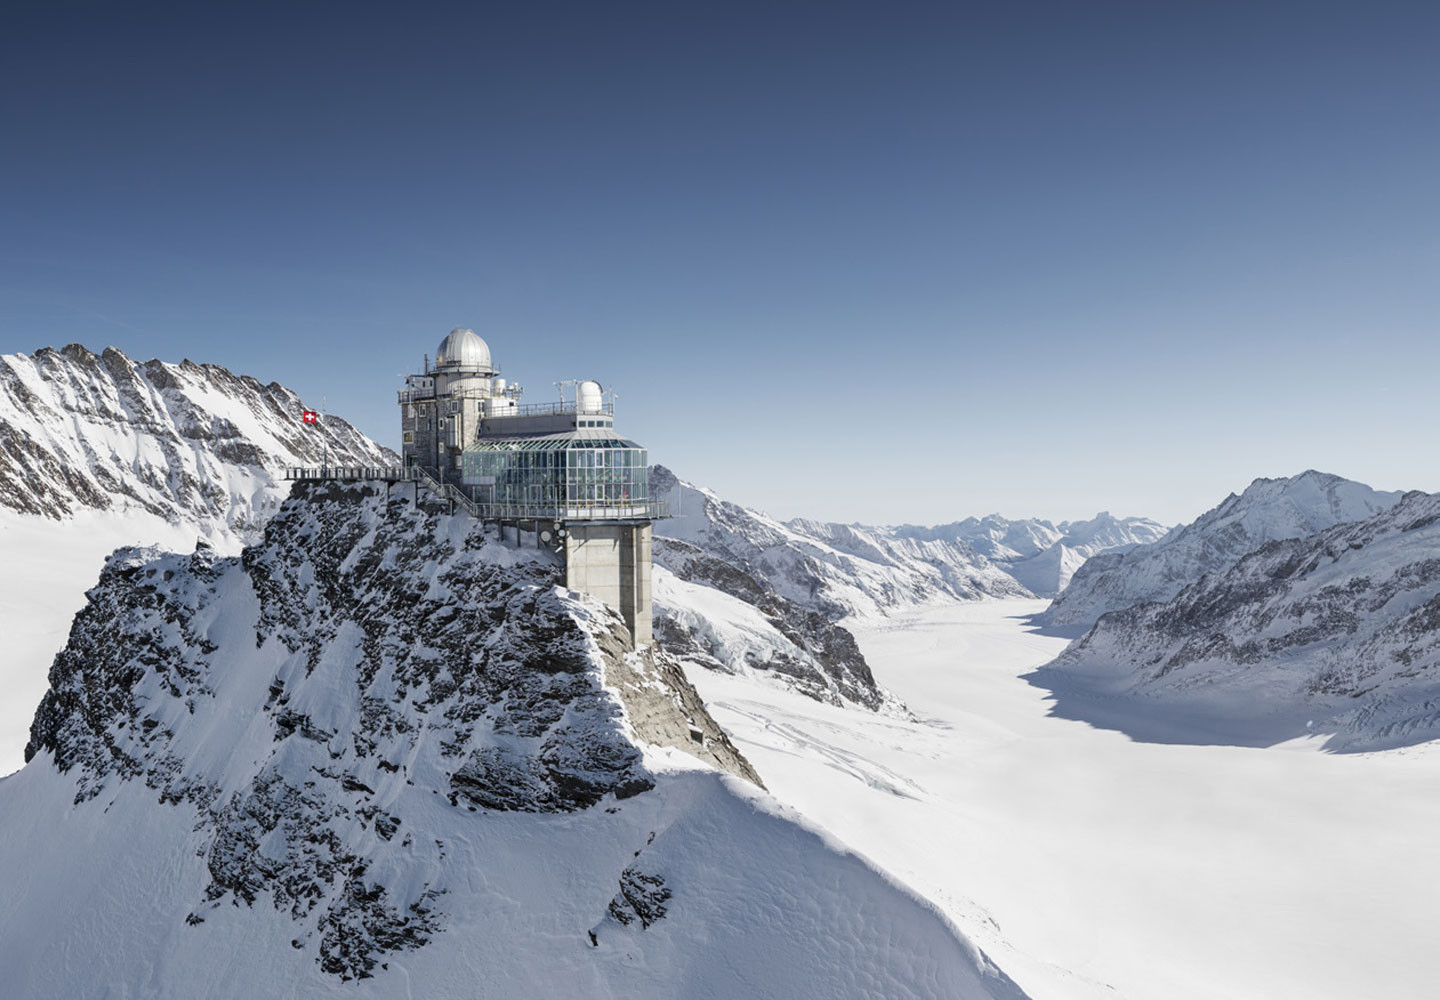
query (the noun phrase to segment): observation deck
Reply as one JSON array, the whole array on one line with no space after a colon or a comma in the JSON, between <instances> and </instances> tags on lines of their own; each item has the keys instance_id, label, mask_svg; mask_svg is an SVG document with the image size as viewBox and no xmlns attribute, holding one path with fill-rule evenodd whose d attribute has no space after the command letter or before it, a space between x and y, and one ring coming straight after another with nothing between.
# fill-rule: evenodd
<instances>
[{"instance_id":1,"label":"observation deck","mask_svg":"<svg viewBox=\"0 0 1440 1000\"><path fill-rule=\"evenodd\" d=\"M486 502L475 499L475 489L459 483L441 482L421 467L322 467L286 467L283 474L286 481L334 482L356 482L413 483L483 521L504 523L585 521L598 523L665 519L669 517L668 504L663 501L627 501L572 499L557 503Z\"/></svg>"}]
</instances>

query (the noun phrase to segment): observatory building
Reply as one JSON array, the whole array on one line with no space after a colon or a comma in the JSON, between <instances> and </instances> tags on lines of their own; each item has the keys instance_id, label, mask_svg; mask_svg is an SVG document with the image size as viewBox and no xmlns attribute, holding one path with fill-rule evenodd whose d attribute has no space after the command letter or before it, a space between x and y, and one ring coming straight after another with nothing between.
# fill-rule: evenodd
<instances>
[{"instance_id":1,"label":"observatory building","mask_svg":"<svg viewBox=\"0 0 1440 1000\"><path fill-rule=\"evenodd\" d=\"M513 529L534 531L537 545L549 545L565 557L567 587L595 595L621 612L637 645L651 642L651 524L664 510L649 499L646 449L615 433L613 397L593 380L559 382L560 399L551 403L522 404L522 387L501 377L487 344L471 330L456 328L439 344L433 363L427 356L421 373L408 376L400 397L403 460L406 469L430 479L445 494L464 498L466 508L479 517Z\"/></svg>"}]
</instances>

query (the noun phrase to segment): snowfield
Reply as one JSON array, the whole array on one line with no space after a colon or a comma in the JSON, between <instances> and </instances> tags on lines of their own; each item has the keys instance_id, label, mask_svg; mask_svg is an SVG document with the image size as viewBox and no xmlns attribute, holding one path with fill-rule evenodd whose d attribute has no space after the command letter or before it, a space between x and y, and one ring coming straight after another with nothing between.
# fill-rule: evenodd
<instances>
[{"instance_id":1,"label":"snowfield","mask_svg":"<svg viewBox=\"0 0 1440 1000\"><path fill-rule=\"evenodd\" d=\"M935 902L1036 1000L1187 1000L1306 998L1417 1000L1437 995L1440 859L1434 838L1440 826L1440 747L1433 743L1383 752L1340 755L1322 752L1318 738L1264 748L1136 743L1119 733L1048 715L1046 693L1021 677L1059 653L1067 640L1037 633L1026 624L1045 602L1008 600L923 609L889 619L848 620L878 680L924 718L920 723L827 706L780 689L709 672L690 671L710 709L777 795Z\"/></svg>"}]
</instances>

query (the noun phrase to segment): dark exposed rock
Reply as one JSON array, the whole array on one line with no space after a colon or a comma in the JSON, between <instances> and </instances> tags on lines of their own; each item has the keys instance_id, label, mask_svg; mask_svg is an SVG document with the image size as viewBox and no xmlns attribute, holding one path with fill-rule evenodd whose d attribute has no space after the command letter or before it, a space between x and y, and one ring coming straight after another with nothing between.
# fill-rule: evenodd
<instances>
[{"instance_id":1,"label":"dark exposed rock","mask_svg":"<svg viewBox=\"0 0 1440 1000\"><path fill-rule=\"evenodd\" d=\"M621 874L619 891L608 907L608 914L624 926L638 920L643 929L647 929L666 915L667 909L666 903L671 899L672 893L661 876L644 873L635 865L631 865Z\"/></svg>"},{"instance_id":2,"label":"dark exposed rock","mask_svg":"<svg viewBox=\"0 0 1440 1000\"><path fill-rule=\"evenodd\" d=\"M819 700L835 703L846 701L874 710L887 702L852 634L821 611L789 600L770 588L756 573L687 542L657 536L654 545L655 560L686 582L705 584L757 608L793 648L794 652L774 651L747 657L746 666L789 676L797 690ZM655 632L657 643L669 654L708 668L729 672L731 666L717 658L703 630L694 628L661 608L656 615Z\"/></svg>"}]
</instances>

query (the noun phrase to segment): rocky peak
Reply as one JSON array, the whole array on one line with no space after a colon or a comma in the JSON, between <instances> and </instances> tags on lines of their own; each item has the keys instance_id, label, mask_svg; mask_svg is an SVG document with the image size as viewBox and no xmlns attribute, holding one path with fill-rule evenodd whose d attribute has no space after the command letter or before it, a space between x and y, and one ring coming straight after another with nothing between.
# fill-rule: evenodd
<instances>
[{"instance_id":1,"label":"rocky peak","mask_svg":"<svg viewBox=\"0 0 1440 1000\"><path fill-rule=\"evenodd\" d=\"M1124 552L1097 557L1082 565L1045 614L1047 622L1058 625L1091 625L1104 613L1151 601L1168 601L1187 585L1205 575L1223 572L1246 554L1271 541L1307 536L1335 525L1359 521L1394 506L1402 494L1378 490L1341 477L1309 470L1293 477L1254 480L1241 494L1233 494L1190 524L1174 530L1157 541Z\"/></svg>"},{"instance_id":2,"label":"rocky peak","mask_svg":"<svg viewBox=\"0 0 1440 1000\"><path fill-rule=\"evenodd\" d=\"M319 428L300 423L301 400L295 393L273 382L267 385L217 366L153 361L137 363L112 346L97 355L82 345L0 356L0 507L60 519L84 509L144 511L173 521L214 524L243 536L254 532L285 495L279 476L285 465L318 464L327 446L334 464L389 465L399 460L339 417L328 417Z\"/></svg>"}]
</instances>

